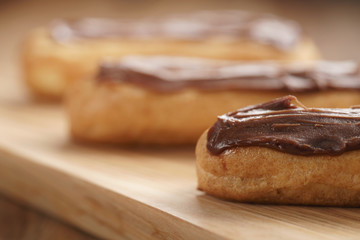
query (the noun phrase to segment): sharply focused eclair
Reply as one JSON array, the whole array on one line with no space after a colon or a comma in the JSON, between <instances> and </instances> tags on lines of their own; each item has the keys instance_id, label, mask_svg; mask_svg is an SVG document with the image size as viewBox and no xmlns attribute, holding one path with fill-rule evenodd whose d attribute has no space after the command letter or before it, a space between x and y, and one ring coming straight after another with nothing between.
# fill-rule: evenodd
<instances>
[{"instance_id":1,"label":"sharply focused eclair","mask_svg":"<svg viewBox=\"0 0 360 240\"><path fill-rule=\"evenodd\" d=\"M283 65L274 63L244 63L222 62L197 59L166 57L125 57L119 63L104 63L96 77L87 81L79 81L70 88L66 95L65 101L73 137L80 140L96 142L131 143L175 144L195 143L200 135L215 121L217 116L231 110L266 101L294 92L304 104L313 107L342 107L360 104L360 74L358 64L351 62L318 62L312 65L300 64Z\"/></svg>"},{"instance_id":2,"label":"sharply focused eclair","mask_svg":"<svg viewBox=\"0 0 360 240\"><path fill-rule=\"evenodd\" d=\"M70 21L60 20L53 22L49 27L36 29L31 33L26 42L24 52L24 72L27 83L35 95L51 98L60 98L67 86L77 79L83 79L95 74L100 59L107 58L118 58L130 54L153 55L172 55L234 60L262 60L266 59L292 61L297 60L310 60L318 58L319 54L313 42L304 33L297 23L271 15L236 11L222 11L208 12L204 11L195 13L137 20L96 19L90 18Z\"/></svg>"},{"instance_id":3,"label":"sharply focused eclair","mask_svg":"<svg viewBox=\"0 0 360 240\"><path fill-rule=\"evenodd\" d=\"M291 204L341 206L360 206L360 108L333 109L325 108L307 108L300 103L296 106L291 102L298 102L294 96L286 96L272 101L248 107L219 116L215 124L201 136L197 144L196 153L198 184L199 189L211 195L227 199L256 203Z\"/></svg>"}]
</instances>

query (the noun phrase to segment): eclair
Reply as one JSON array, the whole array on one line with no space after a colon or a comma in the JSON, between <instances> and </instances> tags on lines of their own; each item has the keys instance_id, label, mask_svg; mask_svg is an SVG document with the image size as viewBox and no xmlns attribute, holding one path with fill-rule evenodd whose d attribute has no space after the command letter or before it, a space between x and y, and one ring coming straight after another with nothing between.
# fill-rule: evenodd
<instances>
[{"instance_id":1,"label":"eclair","mask_svg":"<svg viewBox=\"0 0 360 240\"><path fill-rule=\"evenodd\" d=\"M211 195L221 198L252 203L312 205L358 207L360 203L360 108L333 109L329 108L307 108L293 96L287 96L264 103L247 107L219 116L215 124L200 137L196 149L196 163L199 189Z\"/></svg>"},{"instance_id":2,"label":"eclair","mask_svg":"<svg viewBox=\"0 0 360 240\"><path fill-rule=\"evenodd\" d=\"M304 104L313 107L342 107L360 104L360 74L358 64L351 62L318 62L311 65L301 64L282 65L277 63L265 62L236 63L198 59L156 56L150 57L133 56L124 58L119 62L104 63L96 76L86 81L79 81L69 88L65 98L65 102L72 135L77 140L92 142L131 144L137 143L146 144L194 144L202 133L215 121L217 116L232 110L266 101L289 94L295 93Z\"/></svg>"},{"instance_id":3,"label":"eclair","mask_svg":"<svg viewBox=\"0 0 360 240\"><path fill-rule=\"evenodd\" d=\"M76 20L59 20L52 22L50 26L36 29L31 32L25 43L23 58L24 74L30 89L36 96L59 99L69 84L78 79L84 79L95 74L100 60L105 59L119 58L128 55L171 55L232 60L263 60L267 59L288 61L317 59L319 55L318 51L313 42L304 32L296 22L267 14L253 13L237 11L220 11L210 12L199 12L136 20L88 18Z\"/></svg>"}]
</instances>

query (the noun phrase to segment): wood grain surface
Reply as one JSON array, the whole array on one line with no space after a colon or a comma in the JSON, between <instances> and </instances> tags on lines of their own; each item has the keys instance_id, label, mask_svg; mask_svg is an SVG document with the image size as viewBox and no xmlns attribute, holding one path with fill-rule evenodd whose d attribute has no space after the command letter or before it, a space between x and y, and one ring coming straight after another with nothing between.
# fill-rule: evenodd
<instances>
[{"instance_id":1,"label":"wood grain surface","mask_svg":"<svg viewBox=\"0 0 360 240\"><path fill-rule=\"evenodd\" d=\"M93 237L76 229L73 227L49 216L18 203L14 203L13 199L10 199L0 194L0 240L46 240L50 239L55 240L62 240L66 239L79 240L96 240Z\"/></svg>"},{"instance_id":2,"label":"wood grain surface","mask_svg":"<svg viewBox=\"0 0 360 240\"><path fill-rule=\"evenodd\" d=\"M360 209L258 205L237 203L220 200L206 195L196 190L196 181L194 165L195 158L193 148L124 148L104 146L86 146L73 143L68 138L66 121L60 107L19 101L15 103L0 104L0 131L3 135L0 139L0 191L72 224L98 237L113 239L121 237L132 239L262 239L357 239L360 233Z\"/></svg>"},{"instance_id":3,"label":"wood grain surface","mask_svg":"<svg viewBox=\"0 0 360 240\"><path fill-rule=\"evenodd\" d=\"M158 238L185 239L258 239L265 238L274 239L357 239L360 233L360 209L352 209L259 205L245 204L223 201L206 195L196 190L196 182L194 166L195 157L192 148L171 149L127 148L77 145L68 139L66 122L60 107L56 106L35 104L20 101L13 104L0 104L0 131L3 135L0 139L0 190L4 193L42 210L99 237L114 239L121 237L136 239Z\"/></svg>"},{"instance_id":4,"label":"wood grain surface","mask_svg":"<svg viewBox=\"0 0 360 240\"><path fill-rule=\"evenodd\" d=\"M47 23L50 19L58 17L105 16L137 16L175 11L187 11L192 9L243 8L258 11L267 11L294 18L303 23L318 42L326 57L334 59L360 59L358 43L360 39L358 24L360 20L359 8L355 1L345 1L338 6L333 1L313 1L305 5L299 2L294 5L280 1L183 1L179 2L163 1L69 1L24 0L24 1L0 1L0 82L0 192L22 203L33 207L98 237L112 239L126 238L133 239L360 239L360 209L326 208L243 204L223 201L206 195L196 190L196 182L193 147L175 149L125 148L80 145L69 141L66 118L60 105L33 103L22 83L20 62L21 42L30 28ZM0 217L3 228L20 227L15 233L25 232L30 239L54 239L52 234L65 234L62 239L75 239L82 234L62 223L37 212L28 222L34 226L29 230L23 225L12 224L3 220L17 218L11 209L12 203L6 200L9 211L0 211ZM3 239L19 239L12 232ZM15 221L27 221L27 213Z\"/></svg>"}]
</instances>

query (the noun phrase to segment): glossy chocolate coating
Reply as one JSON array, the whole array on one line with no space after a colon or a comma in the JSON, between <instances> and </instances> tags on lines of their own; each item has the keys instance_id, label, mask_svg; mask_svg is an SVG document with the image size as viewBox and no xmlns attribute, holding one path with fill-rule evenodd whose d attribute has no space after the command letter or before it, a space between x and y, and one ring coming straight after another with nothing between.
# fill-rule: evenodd
<instances>
[{"instance_id":1,"label":"glossy chocolate coating","mask_svg":"<svg viewBox=\"0 0 360 240\"><path fill-rule=\"evenodd\" d=\"M124 58L120 63L104 63L101 68L97 78L99 82L109 81L129 83L155 91L162 92L167 92L178 91L187 88L194 88L200 90L210 90L214 91L227 90L257 90L270 91L297 92L320 91L334 89L360 90L360 76L359 65L354 62L317 62L311 65L307 64L285 65L267 62L257 63L223 62L188 58L170 57L130 57Z\"/></svg>"},{"instance_id":2,"label":"glossy chocolate coating","mask_svg":"<svg viewBox=\"0 0 360 240\"><path fill-rule=\"evenodd\" d=\"M134 20L130 20L91 18L70 21L62 20L57 20L52 24L51 35L56 41L63 43L73 40L82 39L112 38L161 39L196 40L218 39L228 41L234 41L242 39L249 39L264 44L272 45L280 50L291 50L299 41L301 37L301 30L298 24L290 20L282 19L273 15L265 14L258 14L240 11L206 11L153 18Z\"/></svg>"},{"instance_id":3,"label":"glossy chocolate coating","mask_svg":"<svg viewBox=\"0 0 360 240\"><path fill-rule=\"evenodd\" d=\"M218 155L229 149L240 147L257 146L271 148L283 152L296 155L338 155L347 151L360 149L360 109L356 108L332 109L307 108L295 106L291 101L297 101L294 96L287 96L264 103L244 108L218 117L217 122L209 129L207 139L207 148L211 154Z\"/></svg>"}]
</instances>

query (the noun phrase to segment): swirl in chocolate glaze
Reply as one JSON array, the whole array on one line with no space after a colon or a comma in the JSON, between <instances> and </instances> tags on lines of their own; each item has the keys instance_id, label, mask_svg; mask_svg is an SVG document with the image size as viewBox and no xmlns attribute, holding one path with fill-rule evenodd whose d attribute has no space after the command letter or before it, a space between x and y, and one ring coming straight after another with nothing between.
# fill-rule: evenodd
<instances>
[{"instance_id":1,"label":"swirl in chocolate glaze","mask_svg":"<svg viewBox=\"0 0 360 240\"><path fill-rule=\"evenodd\" d=\"M105 82L109 81L122 82L133 84L158 92L167 92L178 91L187 88L193 88L201 90L252 90L298 92L318 91L334 89L360 90L360 76L359 65L354 62L318 62L311 64L297 64L285 65L273 63L253 63L223 62L189 58L156 56L152 57L138 57L134 56L124 58L120 63L104 63L101 68L97 78L98 82Z\"/></svg>"},{"instance_id":2,"label":"swirl in chocolate glaze","mask_svg":"<svg viewBox=\"0 0 360 240\"><path fill-rule=\"evenodd\" d=\"M303 106L298 107L290 102L298 100L293 96L286 96L264 103L244 108L218 117L217 122L209 129L207 137L207 148L211 154L218 155L226 150L238 147L257 146L271 148L286 153L298 155L338 155L347 151L360 149L360 108L336 109L307 108Z\"/></svg>"},{"instance_id":3,"label":"swirl in chocolate glaze","mask_svg":"<svg viewBox=\"0 0 360 240\"><path fill-rule=\"evenodd\" d=\"M282 19L273 15L228 10L230 11L205 11L179 15L175 15L137 20L130 20L91 18L87 18L73 21L57 20L52 24L51 35L56 41L63 43L73 40L80 39L115 38L126 38L147 39L151 38L162 39L199 40L214 38L224 39L228 41L233 41L245 38L264 44L271 45L280 50L290 50L297 44L301 37L301 30L298 24L293 21Z\"/></svg>"}]
</instances>

